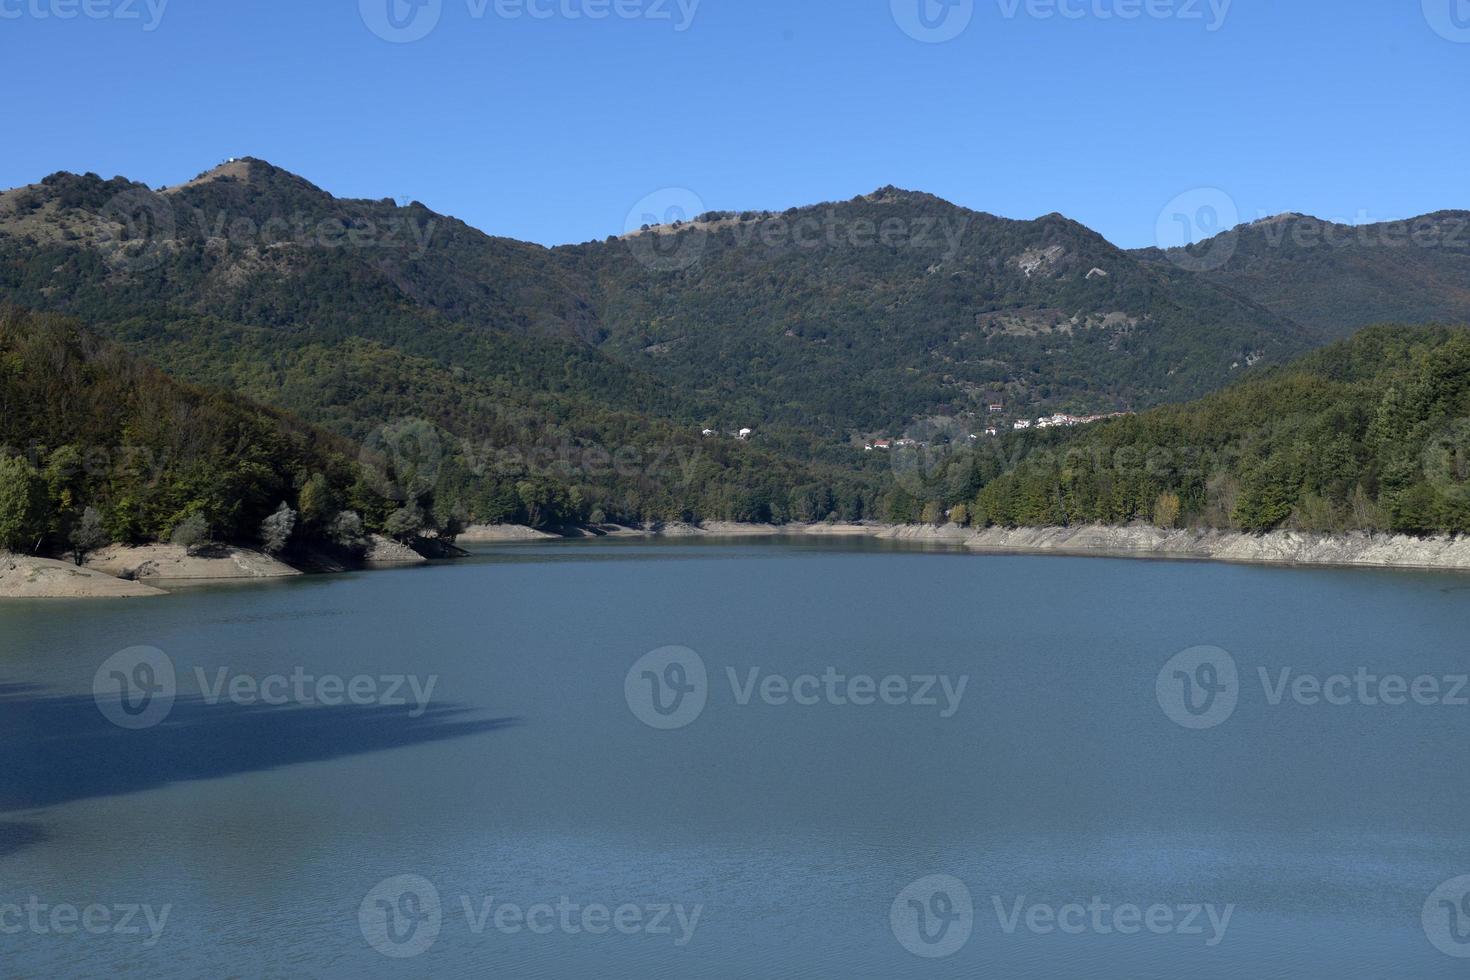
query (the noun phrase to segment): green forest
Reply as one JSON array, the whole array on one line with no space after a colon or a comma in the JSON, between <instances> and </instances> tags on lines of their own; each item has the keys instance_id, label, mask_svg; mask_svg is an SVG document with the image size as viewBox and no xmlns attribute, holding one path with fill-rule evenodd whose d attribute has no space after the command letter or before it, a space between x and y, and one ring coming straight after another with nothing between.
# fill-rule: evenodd
<instances>
[{"instance_id":1,"label":"green forest","mask_svg":"<svg viewBox=\"0 0 1470 980\"><path fill-rule=\"evenodd\" d=\"M977 450L952 453L931 467L924 485L905 502L910 512L927 507L929 517L946 510L958 521L979 526L1058 526L1147 522L1166 527L1212 527L1257 532L1280 528L1314 531L1381 530L1417 534L1470 532L1470 332L1458 328L1371 327L1351 338L1199 400L1079 428L1013 434Z\"/></svg>"}]
</instances>

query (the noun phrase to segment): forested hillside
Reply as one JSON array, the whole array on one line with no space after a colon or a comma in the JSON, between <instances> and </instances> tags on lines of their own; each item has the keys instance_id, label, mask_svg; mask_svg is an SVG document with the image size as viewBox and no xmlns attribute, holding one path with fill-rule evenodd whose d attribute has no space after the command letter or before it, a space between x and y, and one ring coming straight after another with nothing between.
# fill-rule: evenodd
<instances>
[{"instance_id":1,"label":"forested hillside","mask_svg":"<svg viewBox=\"0 0 1470 980\"><path fill-rule=\"evenodd\" d=\"M284 505L292 514L282 545L291 537L351 542L362 533L361 517L382 518L387 505L359 479L356 453L348 443L238 397L180 384L60 317L0 311L0 549L59 552L93 547L112 541L131 543L165 540L182 527L197 527L188 543L261 540L263 523ZM338 520L353 507L358 511L356 525Z\"/></svg>"},{"instance_id":2,"label":"forested hillside","mask_svg":"<svg viewBox=\"0 0 1470 980\"><path fill-rule=\"evenodd\" d=\"M981 452L952 454L935 467L919 499L930 497L959 508L958 517L978 525L1038 526L1147 521L1163 526L1204 526L1259 531L1282 527L1321 531L1364 529L1421 533L1470 531L1470 330L1441 328L1374 327L1282 368L1188 404L1166 407L1080 429L1014 435Z\"/></svg>"},{"instance_id":3,"label":"forested hillside","mask_svg":"<svg viewBox=\"0 0 1470 980\"><path fill-rule=\"evenodd\" d=\"M1198 261L1208 258L1208 266L1225 257L1223 265L1196 273L1201 280L1249 297L1275 313L1330 338L1344 338L1363 326L1378 323L1470 322L1470 211L1443 211L1402 221L1351 226L1299 214L1285 214L1244 225L1182 251ZM1133 253L1164 270L1174 265L1169 256L1155 249Z\"/></svg>"}]
</instances>

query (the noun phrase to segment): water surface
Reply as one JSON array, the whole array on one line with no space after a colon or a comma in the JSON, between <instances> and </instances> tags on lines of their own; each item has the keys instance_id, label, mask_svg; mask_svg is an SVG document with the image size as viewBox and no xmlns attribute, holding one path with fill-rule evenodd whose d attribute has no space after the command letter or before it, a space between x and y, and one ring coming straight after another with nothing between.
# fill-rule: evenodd
<instances>
[{"instance_id":1,"label":"water surface","mask_svg":"<svg viewBox=\"0 0 1470 980\"><path fill-rule=\"evenodd\" d=\"M466 561L422 568L181 591L164 599L121 602L14 602L0 605L0 685L0 903L170 907L159 937L22 928L0 934L5 974L18 976L211 975L614 977L1453 977L1467 967L1433 947L1420 921L1425 900L1440 883L1470 872L1470 785L1462 774L1470 707L1268 703L1257 672L1463 674L1468 579L1444 574L921 552L875 541L802 541L604 541L488 546ZM273 707L202 699L196 669L212 680L220 668L258 680L274 674L437 678L427 710L389 704ZM918 704L739 703L728 672L744 682L753 667L791 679L806 674L969 678L955 712ZM1233 909L1224 936L1043 930L1005 927L996 910L1093 902ZM139 645L161 649L178 668L178 697L163 723L133 731L109 723L93 701L94 674L113 653ZM1160 668L1178 652L1204 644L1228 651L1240 668L1239 706L1223 725L1192 731L1172 722L1155 695ZM639 657L672 644L695 650L708 672L705 709L686 727L656 731L629 707L624 680ZM944 959L889 919L901 891L933 874L963 883L975 906L968 941ZM481 911L558 904L586 907L699 910L692 929L608 931L500 929ZM443 905L439 933L376 950L363 931L362 904L384 881L404 874L429 882Z\"/></svg>"}]
</instances>

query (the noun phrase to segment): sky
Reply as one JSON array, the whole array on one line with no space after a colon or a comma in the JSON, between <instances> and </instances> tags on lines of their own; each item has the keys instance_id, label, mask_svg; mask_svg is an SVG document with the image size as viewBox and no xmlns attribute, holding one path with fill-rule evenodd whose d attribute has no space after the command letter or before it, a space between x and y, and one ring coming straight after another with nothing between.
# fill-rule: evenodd
<instances>
[{"instance_id":1,"label":"sky","mask_svg":"<svg viewBox=\"0 0 1470 980\"><path fill-rule=\"evenodd\" d=\"M1171 243L1286 210L1357 224L1470 205L1470 0L249 0L0 0L0 61L7 77L0 187L23 186L57 170L125 176L157 186L180 183L235 155L265 158L340 196L415 199L491 233L553 245L607 237L670 202L713 209L773 209L850 198L889 184L935 194L971 208L1020 219L1061 211L1127 248Z\"/></svg>"}]
</instances>

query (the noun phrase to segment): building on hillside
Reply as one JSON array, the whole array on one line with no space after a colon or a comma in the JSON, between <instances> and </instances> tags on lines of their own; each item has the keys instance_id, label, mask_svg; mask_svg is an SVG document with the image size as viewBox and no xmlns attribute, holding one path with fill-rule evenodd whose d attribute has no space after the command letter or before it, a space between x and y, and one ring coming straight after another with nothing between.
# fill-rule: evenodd
<instances>
[{"instance_id":1,"label":"building on hillside","mask_svg":"<svg viewBox=\"0 0 1470 980\"><path fill-rule=\"evenodd\" d=\"M1017 420L1013 426L1015 430L1024 430L1032 428L1032 422L1028 420Z\"/></svg>"},{"instance_id":2,"label":"building on hillside","mask_svg":"<svg viewBox=\"0 0 1470 980\"><path fill-rule=\"evenodd\" d=\"M753 430L747 427L748 428L741 428L737 434L737 438L741 440L748 440L753 434Z\"/></svg>"}]
</instances>

